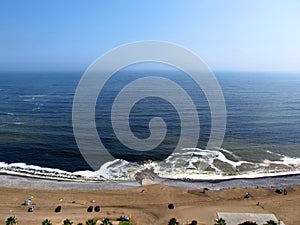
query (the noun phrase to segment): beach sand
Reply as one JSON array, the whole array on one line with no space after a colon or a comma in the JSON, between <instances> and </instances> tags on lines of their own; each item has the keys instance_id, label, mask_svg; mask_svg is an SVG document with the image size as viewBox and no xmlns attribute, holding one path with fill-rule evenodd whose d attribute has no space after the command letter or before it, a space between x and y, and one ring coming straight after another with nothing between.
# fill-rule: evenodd
<instances>
[{"instance_id":1,"label":"beach sand","mask_svg":"<svg viewBox=\"0 0 300 225\"><path fill-rule=\"evenodd\" d=\"M300 224L300 219L299 215L300 209L300 186L285 187L289 194L285 195L275 193L276 187L272 188L233 188L221 190L187 190L179 188L167 186L160 184L155 184L126 190L58 190L45 190L14 188L0 188L0 224L4 224L7 218L14 215L17 217L19 225L36 225L41 224L44 219L50 219L54 225L63 224L63 220L67 218L71 219L76 224L80 222L84 224L87 219L97 218L98 219L107 217L114 220L121 215L132 215L132 220L134 224L142 225L161 224L167 224L171 217L175 217L181 223L187 224L187 221L197 220L199 224L214 224L218 212L267 213L273 213L279 219L284 221L286 225L293 225ZM35 212L27 212L28 207L22 205L23 201L31 196L34 196L33 203L37 205ZM102 208L101 212L97 212L87 213L87 207L91 205L100 205ZM62 210L59 214L53 211L58 205L62 205ZM246 192L252 192L252 197L248 199L243 198ZM172 202L175 206L175 210L168 210L168 204ZM92 204L91 200L96 200Z\"/></svg>"}]
</instances>

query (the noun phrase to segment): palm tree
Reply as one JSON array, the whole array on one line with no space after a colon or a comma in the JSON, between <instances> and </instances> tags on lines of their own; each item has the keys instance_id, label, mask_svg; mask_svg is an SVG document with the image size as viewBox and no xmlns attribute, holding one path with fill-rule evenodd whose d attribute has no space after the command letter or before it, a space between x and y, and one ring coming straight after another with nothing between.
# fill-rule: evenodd
<instances>
[{"instance_id":1,"label":"palm tree","mask_svg":"<svg viewBox=\"0 0 300 225\"><path fill-rule=\"evenodd\" d=\"M50 220L46 219L42 222L42 225L52 225L52 222Z\"/></svg>"},{"instance_id":2,"label":"palm tree","mask_svg":"<svg viewBox=\"0 0 300 225\"><path fill-rule=\"evenodd\" d=\"M15 216L9 216L11 217L7 218L6 223L6 225L16 225L17 224L17 220Z\"/></svg>"},{"instance_id":3,"label":"palm tree","mask_svg":"<svg viewBox=\"0 0 300 225\"><path fill-rule=\"evenodd\" d=\"M168 224L169 225L179 225L179 221L178 223L177 220L174 218L170 219L170 220Z\"/></svg>"},{"instance_id":4,"label":"palm tree","mask_svg":"<svg viewBox=\"0 0 300 225\"><path fill-rule=\"evenodd\" d=\"M131 225L133 224L127 221L122 221L121 223L120 221L118 225Z\"/></svg>"},{"instance_id":5,"label":"palm tree","mask_svg":"<svg viewBox=\"0 0 300 225\"><path fill-rule=\"evenodd\" d=\"M86 221L86 225L96 225L96 224L98 220L91 219Z\"/></svg>"},{"instance_id":6,"label":"palm tree","mask_svg":"<svg viewBox=\"0 0 300 225\"><path fill-rule=\"evenodd\" d=\"M270 220L268 221L267 222L265 225L278 225L278 223L274 222L276 221Z\"/></svg>"},{"instance_id":7,"label":"palm tree","mask_svg":"<svg viewBox=\"0 0 300 225\"><path fill-rule=\"evenodd\" d=\"M225 220L222 218L221 218L217 220L215 224L216 225L226 225L227 224Z\"/></svg>"},{"instance_id":8,"label":"palm tree","mask_svg":"<svg viewBox=\"0 0 300 225\"><path fill-rule=\"evenodd\" d=\"M73 223L71 220L67 219L65 221L64 219L63 225L72 225Z\"/></svg>"},{"instance_id":9,"label":"palm tree","mask_svg":"<svg viewBox=\"0 0 300 225\"><path fill-rule=\"evenodd\" d=\"M105 225L112 225L112 223L110 219L109 218L105 218L102 220L102 224Z\"/></svg>"}]
</instances>

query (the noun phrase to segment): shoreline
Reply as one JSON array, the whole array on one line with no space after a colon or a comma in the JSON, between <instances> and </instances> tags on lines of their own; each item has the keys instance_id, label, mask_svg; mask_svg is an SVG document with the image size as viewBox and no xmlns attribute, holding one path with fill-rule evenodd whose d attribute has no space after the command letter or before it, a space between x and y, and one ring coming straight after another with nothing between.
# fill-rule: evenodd
<instances>
[{"instance_id":1,"label":"shoreline","mask_svg":"<svg viewBox=\"0 0 300 225\"><path fill-rule=\"evenodd\" d=\"M116 181L112 180L94 181L82 181L62 180L31 177L15 175L9 175L0 173L0 188L20 188L25 189L48 190L127 190L140 187L143 185L137 181ZM186 189L205 189L215 190L235 188L245 188L266 187L264 188L273 187L279 187L300 185L300 174L289 174L273 176L246 178L235 178L219 180L191 180L156 178L151 180L151 184L155 183L175 187Z\"/></svg>"}]
</instances>

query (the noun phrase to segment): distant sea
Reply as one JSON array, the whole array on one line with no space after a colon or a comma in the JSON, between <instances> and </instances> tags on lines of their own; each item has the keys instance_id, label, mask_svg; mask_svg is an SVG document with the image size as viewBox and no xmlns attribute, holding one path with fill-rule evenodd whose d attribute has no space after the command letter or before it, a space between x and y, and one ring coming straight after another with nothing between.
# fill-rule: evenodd
<instances>
[{"instance_id":1,"label":"distant sea","mask_svg":"<svg viewBox=\"0 0 300 225\"><path fill-rule=\"evenodd\" d=\"M214 72L223 92L227 113L227 126L224 141L221 148L211 149L205 149L210 131L210 110L204 95L195 96L193 82L177 71L159 71L163 76L174 80L185 88L190 95L199 102L199 110L201 129L198 146L184 146L181 154L172 154L172 149L176 146L180 133L180 123L178 115L170 104L160 99L148 99L139 103L132 111L133 115L132 128L134 134L139 138L145 138L150 135L147 124L152 116L158 116L164 119L169 129L165 139L154 152L133 152L119 142L111 127L109 109L113 99L124 84L136 79L148 75L147 71L134 72L124 71L114 77L101 92L96 108L96 121L99 136L106 147L116 159L106 164L97 171L93 171L89 165L82 156L77 146L72 127L72 107L74 94L83 72L1 72L0 77L0 173L43 178L70 180L87 180L116 179L131 180L135 179L136 174L146 169L150 170L159 177L177 179L222 179L238 177L246 177L266 176L280 174L300 173L300 74L261 72L218 71ZM101 95L106 100L100 99Z\"/></svg>"}]
</instances>

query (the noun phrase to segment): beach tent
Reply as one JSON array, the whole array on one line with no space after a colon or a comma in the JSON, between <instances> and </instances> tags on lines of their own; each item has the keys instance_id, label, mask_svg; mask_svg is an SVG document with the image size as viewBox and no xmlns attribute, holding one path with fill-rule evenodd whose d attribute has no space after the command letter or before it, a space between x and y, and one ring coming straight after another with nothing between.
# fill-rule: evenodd
<instances>
[{"instance_id":1,"label":"beach tent","mask_svg":"<svg viewBox=\"0 0 300 225\"><path fill-rule=\"evenodd\" d=\"M250 198L251 197L251 193L249 192L248 191L244 197L245 198Z\"/></svg>"},{"instance_id":2,"label":"beach tent","mask_svg":"<svg viewBox=\"0 0 300 225\"><path fill-rule=\"evenodd\" d=\"M121 221L130 221L130 218L127 216L121 216L116 220Z\"/></svg>"},{"instance_id":3,"label":"beach tent","mask_svg":"<svg viewBox=\"0 0 300 225\"><path fill-rule=\"evenodd\" d=\"M31 200L27 199L29 200L25 200L24 203L24 205L28 206L29 204L30 206Z\"/></svg>"},{"instance_id":4,"label":"beach tent","mask_svg":"<svg viewBox=\"0 0 300 225\"><path fill-rule=\"evenodd\" d=\"M100 212L101 210L101 208L98 204L97 207L96 205L94 209L95 211L96 212Z\"/></svg>"},{"instance_id":5,"label":"beach tent","mask_svg":"<svg viewBox=\"0 0 300 225\"><path fill-rule=\"evenodd\" d=\"M168 206L168 210L169 209L171 210L175 208L174 204L172 203L171 202Z\"/></svg>"},{"instance_id":6,"label":"beach tent","mask_svg":"<svg viewBox=\"0 0 300 225\"><path fill-rule=\"evenodd\" d=\"M28 212L33 212L35 210L35 206L31 206L28 208Z\"/></svg>"},{"instance_id":7,"label":"beach tent","mask_svg":"<svg viewBox=\"0 0 300 225\"><path fill-rule=\"evenodd\" d=\"M55 209L56 214L57 213L61 212L62 206L57 206Z\"/></svg>"},{"instance_id":8,"label":"beach tent","mask_svg":"<svg viewBox=\"0 0 300 225\"><path fill-rule=\"evenodd\" d=\"M93 206L89 206L87 209L87 212L92 212L94 207Z\"/></svg>"}]
</instances>

